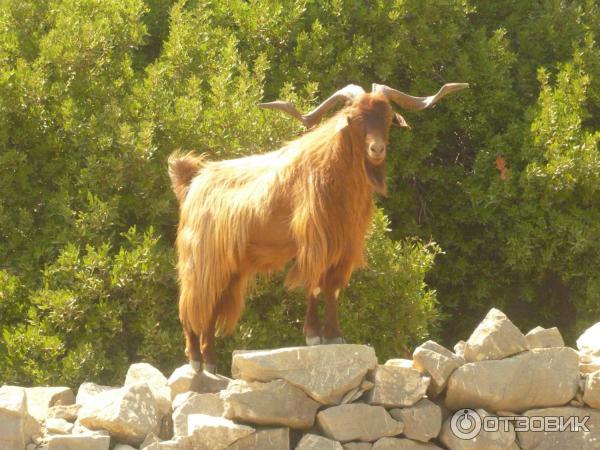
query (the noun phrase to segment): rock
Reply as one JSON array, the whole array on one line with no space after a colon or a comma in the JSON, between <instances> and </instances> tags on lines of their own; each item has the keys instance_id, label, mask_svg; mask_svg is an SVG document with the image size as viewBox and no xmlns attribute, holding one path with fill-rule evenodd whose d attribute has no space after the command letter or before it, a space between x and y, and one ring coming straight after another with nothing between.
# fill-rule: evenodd
<instances>
[{"instance_id":1,"label":"rock","mask_svg":"<svg viewBox=\"0 0 600 450\"><path fill-rule=\"evenodd\" d=\"M150 389L146 383L142 383L124 387L116 390L109 390L94 397L94 401L85 403L79 413L78 420L86 427L93 429L107 429L113 437L123 443L139 446L149 432L158 432L158 412L157 403Z\"/></svg>"},{"instance_id":2,"label":"rock","mask_svg":"<svg viewBox=\"0 0 600 450\"><path fill-rule=\"evenodd\" d=\"M527 341L525 337L517 327L509 320L505 314L493 307L488 313L469 338L465 346L464 357L467 362L472 362L486 360L498 360L521 352L527 350Z\"/></svg>"},{"instance_id":3,"label":"rock","mask_svg":"<svg viewBox=\"0 0 600 450\"><path fill-rule=\"evenodd\" d=\"M375 385L366 395L367 401L372 404L381 405L388 407L396 407L411 406L424 397L430 381L429 377L423 376L417 369L399 366L385 365L379 365L375 371L371 375L371 380Z\"/></svg>"},{"instance_id":4,"label":"rock","mask_svg":"<svg viewBox=\"0 0 600 450\"><path fill-rule=\"evenodd\" d=\"M386 361L384 365L387 366L393 366L400 367L409 368L413 367L413 361L408 359L403 359L400 358L396 359L391 359Z\"/></svg>"},{"instance_id":5,"label":"rock","mask_svg":"<svg viewBox=\"0 0 600 450\"><path fill-rule=\"evenodd\" d=\"M41 434L41 427L37 420L28 413L26 389L21 387L4 385L0 389L0 449L23 449L29 443L33 436Z\"/></svg>"},{"instance_id":6,"label":"rock","mask_svg":"<svg viewBox=\"0 0 600 450\"><path fill-rule=\"evenodd\" d=\"M254 428L244 425L239 425L225 418L199 414L192 414L188 416L188 428L192 444L195 450L221 450L241 439L255 432Z\"/></svg>"},{"instance_id":7,"label":"rock","mask_svg":"<svg viewBox=\"0 0 600 450\"><path fill-rule=\"evenodd\" d=\"M372 450L372 448L373 444L369 442L348 442L350 443L343 444L343 450Z\"/></svg>"},{"instance_id":8,"label":"rock","mask_svg":"<svg viewBox=\"0 0 600 450\"><path fill-rule=\"evenodd\" d=\"M228 450L290 450L289 433L289 428L271 428L258 430L254 433L247 436L235 442L226 449Z\"/></svg>"},{"instance_id":9,"label":"rock","mask_svg":"<svg viewBox=\"0 0 600 450\"><path fill-rule=\"evenodd\" d=\"M171 391L166 378L158 369L147 363L137 363L130 366L127 373L124 385L128 386L145 382L149 387L157 402L160 415L171 414Z\"/></svg>"},{"instance_id":10,"label":"rock","mask_svg":"<svg viewBox=\"0 0 600 450\"><path fill-rule=\"evenodd\" d=\"M557 327L548 328L548 329L539 326L529 331L526 335L527 345L529 349L540 348L564 347L564 341Z\"/></svg>"},{"instance_id":11,"label":"rock","mask_svg":"<svg viewBox=\"0 0 600 450\"><path fill-rule=\"evenodd\" d=\"M422 373L430 374L431 380L428 392L432 398L440 394L445 387L449 377L454 370L465 363L464 359L456 355L449 350L433 341L430 340L415 349L413 356L413 366Z\"/></svg>"},{"instance_id":12,"label":"rock","mask_svg":"<svg viewBox=\"0 0 600 450\"><path fill-rule=\"evenodd\" d=\"M579 369L582 374L588 374L600 370L600 357L594 357L590 355L580 354Z\"/></svg>"},{"instance_id":13,"label":"rock","mask_svg":"<svg viewBox=\"0 0 600 450\"><path fill-rule=\"evenodd\" d=\"M91 434L104 436L108 436L110 435L108 431L101 429L92 430L92 429L86 427L79 422L79 420L76 420L73 425L72 435L73 434L85 434L89 435Z\"/></svg>"},{"instance_id":14,"label":"rock","mask_svg":"<svg viewBox=\"0 0 600 450\"><path fill-rule=\"evenodd\" d=\"M440 431L442 423L442 412L439 406L427 399L423 399L411 407L399 409L392 409L390 412L391 416L404 424L404 429L403 434L410 439L426 442L433 438L437 437Z\"/></svg>"},{"instance_id":15,"label":"rock","mask_svg":"<svg viewBox=\"0 0 600 450\"><path fill-rule=\"evenodd\" d=\"M110 443L110 436L92 435L55 435L48 438L47 450L108 450Z\"/></svg>"},{"instance_id":16,"label":"rock","mask_svg":"<svg viewBox=\"0 0 600 450\"><path fill-rule=\"evenodd\" d=\"M47 418L65 419L69 422L74 422L77 418L78 413L81 405L75 404L70 405L59 405L53 406L48 409Z\"/></svg>"},{"instance_id":17,"label":"rock","mask_svg":"<svg viewBox=\"0 0 600 450\"><path fill-rule=\"evenodd\" d=\"M567 427L565 431L519 431L517 425L517 434L520 447L524 450L543 450L566 449L589 450L600 448L600 411L588 408L563 407L535 409L523 413L528 417L552 417L552 423L556 424L557 420ZM570 431L571 427L576 430L583 421L590 432ZM539 427L542 419L536 419L533 425Z\"/></svg>"},{"instance_id":18,"label":"rock","mask_svg":"<svg viewBox=\"0 0 600 450\"><path fill-rule=\"evenodd\" d=\"M112 390L119 389L117 387L105 386L94 383L89 382L85 382L79 387L75 401L76 404L81 405L86 403L97 395L104 392Z\"/></svg>"},{"instance_id":19,"label":"rock","mask_svg":"<svg viewBox=\"0 0 600 450\"><path fill-rule=\"evenodd\" d=\"M600 321L594 325L586 330L577 340L577 347L581 353L588 354L588 355L600 357Z\"/></svg>"},{"instance_id":20,"label":"rock","mask_svg":"<svg viewBox=\"0 0 600 450\"><path fill-rule=\"evenodd\" d=\"M219 375L215 375L204 372L196 372L188 363L176 369L168 379L168 385L171 390L171 398L174 399L177 395L190 391L200 393L216 393L226 388L231 380L229 378Z\"/></svg>"},{"instance_id":21,"label":"rock","mask_svg":"<svg viewBox=\"0 0 600 450\"><path fill-rule=\"evenodd\" d=\"M515 444L516 435L512 425L507 421L501 422L498 427L498 431L487 431L482 427L480 431L473 438L459 437L451 430L452 415L444 421L439 439L442 443L451 450L478 450L482 449L491 450L506 450ZM492 415L482 409L477 409L476 412L482 422L484 418ZM507 430L503 427L507 424ZM470 431L469 427L464 431ZM468 422L474 423L473 419Z\"/></svg>"},{"instance_id":22,"label":"rock","mask_svg":"<svg viewBox=\"0 0 600 450\"><path fill-rule=\"evenodd\" d=\"M385 437L379 440L372 445L372 450L430 450L441 449L441 448L431 443L425 443L411 440L411 439Z\"/></svg>"},{"instance_id":23,"label":"rock","mask_svg":"<svg viewBox=\"0 0 600 450\"><path fill-rule=\"evenodd\" d=\"M72 405L75 401L75 397L71 389L67 387L34 387L30 388L26 388L27 401L29 414L30 414L40 422L46 419L49 408L56 405Z\"/></svg>"},{"instance_id":24,"label":"rock","mask_svg":"<svg viewBox=\"0 0 600 450\"><path fill-rule=\"evenodd\" d=\"M594 408L600 409L600 369L588 375L585 384L584 392L583 397L583 401L588 405Z\"/></svg>"},{"instance_id":25,"label":"rock","mask_svg":"<svg viewBox=\"0 0 600 450\"><path fill-rule=\"evenodd\" d=\"M112 449L115 450L137 450L136 448L129 445L123 444L118 444Z\"/></svg>"},{"instance_id":26,"label":"rock","mask_svg":"<svg viewBox=\"0 0 600 450\"><path fill-rule=\"evenodd\" d=\"M55 418L50 418L46 420L45 426L48 433L53 434L70 434L73 429L73 424L63 419Z\"/></svg>"},{"instance_id":27,"label":"rock","mask_svg":"<svg viewBox=\"0 0 600 450\"><path fill-rule=\"evenodd\" d=\"M317 415L317 423L325 436L341 442L358 441L364 441L371 442L386 436L394 436L400 434L403 429L403 424L393 419L383 407L357 403L344 405L336 406L320 411Z\"/></svg>"},{"instance_id":28,"label":"rock","mask_svg":"<svg viewBox=\"0 0 600 450\"><path fill-rule=\"evenodd\" d=\"M219 394L213 393L206 393L204 394L195 394L189 398L173 412L173 427L175 436L184 436L188 435L188 416L191 414L201 414L219 417L223 416L224 412L224 403Z\"/></svg>"},{"instance_id":29,"label":"rock","mask_svg":"<svg viewBox=\"0 0 600 450\"><path fill-rule=\"evenodd\" d=\"M470 408L482 408L492 411L504 410L523 411L530 408L563 405L573 399L577 391L579 377L577 353L572 348L563 347L559 348L536 349L502 360L491 360L465 364L454 371L450 377L446 391L446 405L451 411L465 407Z\"/></svg>"},{"instance_id":30,"label":"rock","mask_svg":"<svg viewBox=\"0 0 600 450\"><path fill-rule=\"evenodd\" d=\"M326 438L318 435L312 434L305 434L297 445L296 450L343 450L341 443Z\"/></svg>"},{"instance_id":31,"label":"rock","mask_svg":"<svg viewBox=\"0 0 600 450\"><path fill-rule=\"evenodd\" d=\"M225 404L225 417L236 421L260 425L285 426L298 429L310 428L313 424L317 410L320 404L310 398L300 389L283 380L276 380L266 383L235 380L220 395Z\"/></svg>"},{"instance_id":32,"label":"rock","mask_svg":"<svg viewBox=\"0 0 600 450\"><path fill-rule=\"evenodd\" d=\"M460 340L455 344L453 348L456 355L463 358L464 360L464 354L466 346L466 342L462 340Z\"/></svg>"},{"instance_id":33,"label":"rock","mask_svg":"<svg viewBox=\"0 0 600 450\"><path fill-rule=\"evenodd\" d=\"M197 393L190 391L179 394L177 395L176 395L172 402L172 406L173 410L177 409L180 406L193 396L197 395Z\"/></svg>"},{"instance_id":34,"label":"rock","mask_svg":"<svg viewBox=\"0 0 600 450\"><path fill-rule=\"evenodd\" d=\"M235 378L242 379L246 381L261 381L265 382L280 378L303 390L311 397L320 403L330 405L337 404L347 392L359 386L368 370L374 369L377 364L377 359L373 348L361 345L343 344L332 345L285 348L274 350L243 352L233 352L232 373Z\"/></svg>"}]
</instances>

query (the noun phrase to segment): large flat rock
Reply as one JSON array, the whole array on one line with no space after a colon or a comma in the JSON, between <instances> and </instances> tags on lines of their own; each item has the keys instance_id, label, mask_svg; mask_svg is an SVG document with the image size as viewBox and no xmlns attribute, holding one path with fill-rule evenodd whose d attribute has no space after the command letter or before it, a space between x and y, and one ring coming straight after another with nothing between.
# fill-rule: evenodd
<instances>
[{"instance_id":1,"label":"large flat rock","mask_svg":"<svg viewBox=\"0 0 600 450\"><path fill-rule=\"evenodd\" d=\"M463 408L483 408L489 411L523 411L532 408L564 405L576 396L579 380L578 357L577 352L570 348L556 348L536 349L502 360L491 360L465 364L454 371L450 377L446 391L446 405L451 411Z\"/></svg>"},{"instance_id":2,"label":"large flat rock","mask_svg":"<svg viewBox=\"0 0 600 450\"><path fill-rule=\"evenodd\" d=\"M427 399L423 399L411 407L397 409L393 409L389 412L393 418L404 424L404 429L403 433L407 438L419 441L426 442L438 436L442 423L442 412L440 407L436 404Z\"/></svg>"},{"instance_id":3,"label":"large flat rock","mask_svg":"<svg viewBox=\"0 0 600 450\"><path fill-rule=\"evenodd\" d=\"M403 424L393 419L390 415L383 407L370 405L359 403L352 403L333 407L320 411L317 415L317 424L325 436L340 442L359 441L373 442L383 437L399 435L403 430Z\"/></svg>"},{"instance_id":4,"label":"large flat rock","mask_svg":"<svg viewBox=\"0 0 600 450\"><path fill-rule=\"evenodd\" d=\"M79 412L78 419L85 427L92 429L104 429L109 431L111 435L121 442L135 446L139 446L150 432L158 432L159 425L158 418L158 404L146 382L104 392L95 396L93 400L84 404Z\"/></svg>"},{"instance_id":5,"label":"large flat rock","mask_svg":"<svg viewBox=\"0 0 600 450\"><path fill-rule=\"evenodd\" d=\"M167 379L158 369L147 363L137 363L130 366L127 373L124 385L128 386L145 382L147 383L153 395L157 401L158 408L161 415L171 414L171 391Z\"/></svg>"},{"instance_id":6,"label":"large flat rock","mask_svg":"<svg viewBox=\"0 0 600 450\"><path fill-rule=\"evenodd\" d=\"M75 403L75 397L71 389L67 387L33 387L31 388L26 388L28 408L28 412L39 421L43 421L47 417L48 409L53 406L58 405L70 405Z\"/></svg>"},{"instance_id":7,"label":"large flat rock","mask_svg":"<svg viewBox=\"0 0 600 450\"><path fill-rule=\"evenodd\" d=\"M41 434L41 427L38 421L28 413L26 388L5 385L0 388L0 449L23 449L30 440L32 436Z\"/></svg>"},{"instance_id":8,"label":"large flat rock","mask_svg":"<svg viewBox=\"0 0 600 450\"><path fill-rule=\"evenodd\" d=\"M48 438L47 450L108 450L110 443L110 436L92 435L55 435Z\"/></svg>"},{"instance_id":9,"label":"large flat rock","mask_svg":"<svg viewBox=\"0 0 600 450\"><path fill-rule=\"evenodd\" d=\"M298 429L310 428L313 424L317 410L321 405L306 395L304 391L282 379L264 383L260 382L247 382L243 380L235 380L220 395L224 402L225 408L224 416L235 421L260 425L285 426Z\"/></svg>"},{"instance_id":10,"label":"large flat rock","mask_svg":"<svg viewBox=\"0 0 600 450\"><path fill-rule=\"evenodd\" d=\"M232 363L232 374L234 378L250 381L261 381L266 382L278 379L282 379L301 389L315 400L323 404L332 405L337 404L348 391L360 386L367 371L374 369L377 364L377 359L373 348L361 345L340 344L334 345L285 348L274 350L234 352Z\"/></svg>"},{"instance_id":11,"label":"large flat rock","mask_svg":"<svg viewBox=\"0 0 600 450\"><path fill-rule=\"evenodd\" d=\"M560 420L566 423L570 420L573 424L576 418L580 424L583 420L590 432L576 431L570 431L570 426L564 431L531 431L525 432L516 430L520 447L524 450L557 450L561 449L586 450L600 449L600 411L589 408L569 407L563 407L537 409L529 410L523 414L528 417L553 417L552 421ZM540 419L536 419L536 422L539 427ZM575 423L574 429L578 428Z\"/></svg>"},{"instance_id":12,"label":"large flat rock","mask_svg":"<svg viewBox=\"0 0 600 450\"><path fill-rule=\"evenodd\" d=\"M245 425L236 424L228 419L200 414L193 414L188 417L188 428L192 445L195 450L223 450L235 442L254 433L255 429Z\"/></svg>"}]
</instances>

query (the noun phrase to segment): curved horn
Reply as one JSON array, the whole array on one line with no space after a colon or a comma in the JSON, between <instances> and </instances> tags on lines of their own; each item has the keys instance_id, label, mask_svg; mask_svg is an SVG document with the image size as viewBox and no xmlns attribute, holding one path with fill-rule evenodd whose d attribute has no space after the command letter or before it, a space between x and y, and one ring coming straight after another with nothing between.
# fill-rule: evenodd
<instances>
[{"instance_id":1,"label":"curved horn","mask_svg":"<svg viewBox=\"0 0 600 450\"><path fill-rule=\"evenodd\" d=\"M426 97L415 97L389 87L384 85L376 84L372 84L372 92L382 94L402 108L409 110L420 111L433 105L445 96L453 92L461 90L469 87L469 83L449 83L442 86L438 92L435 95Z\"/></svg>"},{"instance_id":2,"label":"curved horn","mask_svg":"<svg viewBox=\"0 0 600 450\"><path fill-rule=\"evenodd\" d=\"M291 102L280 101L280 100L267 103L260 103L259 107L267 109L275 109L280 110L288 114L302 122L307 129L319 123L325 113L342 100L346 101L351 100L366 92L359 86L350 84L336 92L311 111L305 114L300 113Z\"/></svg>"}]
</instances>

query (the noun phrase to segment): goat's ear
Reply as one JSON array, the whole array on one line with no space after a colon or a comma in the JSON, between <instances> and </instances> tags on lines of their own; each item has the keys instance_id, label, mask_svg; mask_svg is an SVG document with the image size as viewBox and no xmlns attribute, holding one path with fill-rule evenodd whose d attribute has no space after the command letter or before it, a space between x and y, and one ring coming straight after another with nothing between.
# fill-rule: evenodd
<instances>
[{"instance_id":1,"label":"goat's ear","mask_svg":"<svg viewBox=\"0 0 600 450\"><path fill-rule=\"evenodd\" d=\"M396 112L393 113L392 125L403 128L406 128L411 129L410 125L407 123L403 116Z\"/></svg>"},{"instance_id":2,"label":"goat's ear","mask_svg":"<svg viewBox=\"0 0 600 450\"><path fill-rule=\"evenodd\" d=\"M335 128L335 133L337 133L349 126L349 119L347 115L343 115L338 118Z\"/></svg>"}]
</instances>

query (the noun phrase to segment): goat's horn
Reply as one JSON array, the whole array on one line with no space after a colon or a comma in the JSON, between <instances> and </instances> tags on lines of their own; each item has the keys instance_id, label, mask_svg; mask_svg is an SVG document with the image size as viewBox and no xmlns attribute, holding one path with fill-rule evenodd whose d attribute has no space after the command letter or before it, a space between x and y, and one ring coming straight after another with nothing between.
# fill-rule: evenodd
<instances>
[{"instance_id":1,"label":"goat's horn","mask_svg":"<svg viewBox=\"0 0 600 450\"><path fill-rule=\"evenodd\" d=\"M280 110L288 114L302 122L307 129L319 123L324 114L337 104L341 100L347 101L352 100L365 92L360 86L350 84L336 92L311 111L305 114L301 114L292 103L279 100L267 103L260 103L259 107L263 108Z\"/></svg>"},{"instance_id":2,"label":"goat's horn","mask_svg":"<svg viewBox=\"0 0 600 450\"><path fill-rule=\"evenodd\" d=\"M372 84L372 92L382 94L402 108L409 110L413 110L418 111L429 107L433 105L445 96L453 92L469 87L469 83L449 83L442 86L438 92L435 95L426 97L415 97L389 87L384 85L376 84Z\"/></svg>"}]
</instances>

